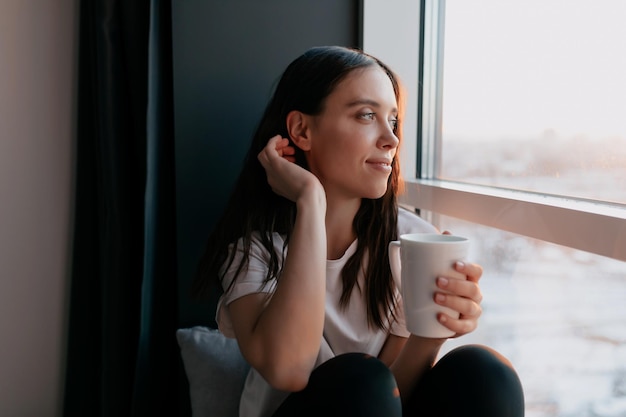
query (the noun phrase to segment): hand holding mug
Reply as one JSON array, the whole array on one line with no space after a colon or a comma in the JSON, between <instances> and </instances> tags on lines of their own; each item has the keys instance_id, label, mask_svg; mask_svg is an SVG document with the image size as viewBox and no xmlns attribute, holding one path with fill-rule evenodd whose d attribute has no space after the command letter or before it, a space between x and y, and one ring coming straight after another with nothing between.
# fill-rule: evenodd
<instances>
[{"instance_id":1,"label":"hand holding mug","mask_svg":"<svg viewBox=\"0 0 626 417\"><path fill-rule=\"evenodd\" d=\"M465 262L469 247L469 240L463 237L446 234L434 234L419 233L402 235L398 241L389 242L389 256L392 273L397 281L401 276L401 290L407 328L413 334L424 337L437 338L455 337L470 332L476 328L477 320L481 313L480 304L482 297L477 283L482 273L480 266Z\"/></svg>"},{"instance_id":2,"label":"hand holding mug","mask_svg":"<svg viewBox=\"0 0 626 417\"><path fill-rule=\"evenodd\" d=\"M478 327L478 320L482 313L482 309L480 305L483 297L478 283L483 271L481 266L476 264L463 262L457 262L454 266L455 270L465 275L466 280L451 280L445 277L437 277L437 290L434 295L434 299L437 304L448 308L459 313L452 316L447 315L444 311L437 314L437 318L441 324L455 333L452 337L458 337L473 331Z\"/></svg>"}]
</instances>

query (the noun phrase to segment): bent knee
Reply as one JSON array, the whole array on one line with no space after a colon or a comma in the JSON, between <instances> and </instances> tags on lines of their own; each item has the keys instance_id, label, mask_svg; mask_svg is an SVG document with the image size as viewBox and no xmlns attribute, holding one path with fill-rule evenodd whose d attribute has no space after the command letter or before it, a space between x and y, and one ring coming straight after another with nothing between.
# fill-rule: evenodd
<instances>
[{"instance_id":1,"label":"bent knee","mask_svg":"<svg viewBox=\"0 0 626 417\"><path fill-rule=\"evenodd\" d=\"M347 380L356 385L369 384L381 384L396 385L395 379L390 369L381 361L377 358L368 354L358 353L346 353L333 358L319 367L327 368L326 371L332 372L336 377L348 382Z\"/></svg>"},{"instance_id":2,"label":"bent knee","mask_svg":"<svg viewBox=\"0 0 626 417\"><path fill-rule=\"evenodd\" d=\"M510 360L497 351L487 346L483 345L471 344L473 345L467 345L461 346L449 352L446 356L450 355L450 356L464 360L471 359L471 362L477 366L494 365L502 365L514 371L514 367Z\"/></svg>"},{"instance_id":3,"label":"bent knee","mask_svg":"<svg viewBox=\"0 0 626 417\"><path fill-rule=\"evenodd\" d=\"M473 415L522 416L524 412L524 396L522 384L511 362L500 353L489 347L478 345L466 345L453 350L440 359L433 369L438 368L434 374L438 386L447 388L449 392L454 392L465 408L475 410ZM491 410L488 414L487 410Z\"/></svg>"},{"instance_id":4,"label":"bent knee","mask_svg":"<svg viewBox=\"0 0 626 417\"><path fill-rule=\"evenodd\" d=\"M451 351L442 358L436 366L448 369L444 373L455 375L459 378L458 382L466 386L471 384L476 389L497 392L505 392L510 395L523 397L521 382L511 361L495 350L486 346L478 345L465 345Z\"/></svg>"},{"instance_id":5,"label":"bent knee","mask_svg":"<svg viewBox=\"0 0 626 417\"><path fill-rule=\"evenodd\" d=\"M401 416L401 405L399 391L394 377L390 369L381 361L375 357L361 353L346 353L331 359L318 367L311 376L309 388L318 392L324 391L323 400L332 403L333 415L350 416Z\"/></svg>"}]
</instances>

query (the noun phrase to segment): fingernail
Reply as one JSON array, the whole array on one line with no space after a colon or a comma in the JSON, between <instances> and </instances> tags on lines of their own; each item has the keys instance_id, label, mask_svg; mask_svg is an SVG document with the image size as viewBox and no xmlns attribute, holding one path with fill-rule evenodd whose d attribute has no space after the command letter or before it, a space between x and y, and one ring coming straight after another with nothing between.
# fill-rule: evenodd
<instances>
[{"instance_id":1,"label":"fingernail","mask_svg":"<svg viewBox=\"0 0 626 417\"><path fill-rule=\"evenodd\" d=\"M447 286L449 282L447 278L443 277L439 277L438 280L438 282L441 287L445 287Z\"/></svg>"},{"instance_id":2,"label":"fingernail","mask_svg":"<svg viewBox=\"0 0 626 417\"><path fill-rule=\"evenodd\" d=\"M462 269L466 266L465 265L463 262L459 261L458 260L455 264L456 268L458 269Z\"/></svg>"},{"instance_id":3,"label":"fingernail","mask_svg":"<svg viewBox=\"0 0 626 417\"><path fill-rule=\"evenodd\" d=\"M437 293L435 298L437 302L441 303L444 302L446 297L442 294Z\"/></svg>"}]
</instances>

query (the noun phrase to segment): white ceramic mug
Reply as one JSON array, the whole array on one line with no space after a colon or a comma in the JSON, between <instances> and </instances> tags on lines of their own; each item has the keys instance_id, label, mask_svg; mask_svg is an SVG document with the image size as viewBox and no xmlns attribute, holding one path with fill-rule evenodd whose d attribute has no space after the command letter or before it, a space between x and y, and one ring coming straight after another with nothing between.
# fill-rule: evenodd
<instances>
[{"instance_id":1,"label":"white ceramic mug","mask_svg":"<svg viewBox=\"0 0 626 417\"><path fill-rule=\"evenodd\" d=\"M399 240L390 242L389 247L390 266L396 282L401 278L401 289L407 329L415 335L432 338L443 338L453 336L453 332L437 321L437 313L442 312L456 318L460 317L458 312L434 303L434 291L441 291L436 284L437 277L445 277L455 279L466 279L465 275L458 272L454 269L455 262L465 260L467 256L469 247L469 240L464 237L440 234L417 233L401 235Z\"/></svg>"}]
</instances>

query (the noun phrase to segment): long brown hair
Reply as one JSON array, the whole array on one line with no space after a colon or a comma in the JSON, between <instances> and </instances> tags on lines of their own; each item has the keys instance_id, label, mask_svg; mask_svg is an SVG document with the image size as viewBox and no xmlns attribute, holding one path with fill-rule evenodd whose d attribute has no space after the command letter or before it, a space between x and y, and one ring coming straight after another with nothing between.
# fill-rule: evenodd
<instances>
[{"instance_id":1,"label":"long brown hair","mask_svg":"<svg viewBox=\"0 0 626 417\"><path fill-rule=\"evenodd\" d=\"M241 241L244 255L236 270L236 277L246 268L253 233L257 234L270 256L265 282L273 278L279 279L283 257L274 250L273 232L284 236L283 254L291 236L296 214L295 203L275 194L268 185L265 173L256 156L277 133L287 138L286 117L293 110L316 116L322 112L326 98L343 79L354 70L377 65L384 70L392 82L400 116L403 110L403 97L398 79L386 65L376 58L359 50L335 46L310 48L286 68L267 107L254 135L242 169L224 213L209 237L206 249L199 263L198 272L192 287L193 294L199 297L207 294L213 280L223 281L222 272L234 262L235 250L229 250L229 246ZM394 311L395 301L394 295L395 287L390 271L387 244L397 238L397 196L400 186L400 168L397 154L394 159L386 193L379 199L363 199L352 225L358 238L357 248L342 270L343 291L340 302L345 308L357 282L358 273L363 270L365 277L365 288L361 289L366 297L368 324L382 329L387 326L388 311ZM296 147L296 163L308 169L303 152ZM395 134L401 139L401 116Z\"/></svg>"}]
</instances>

